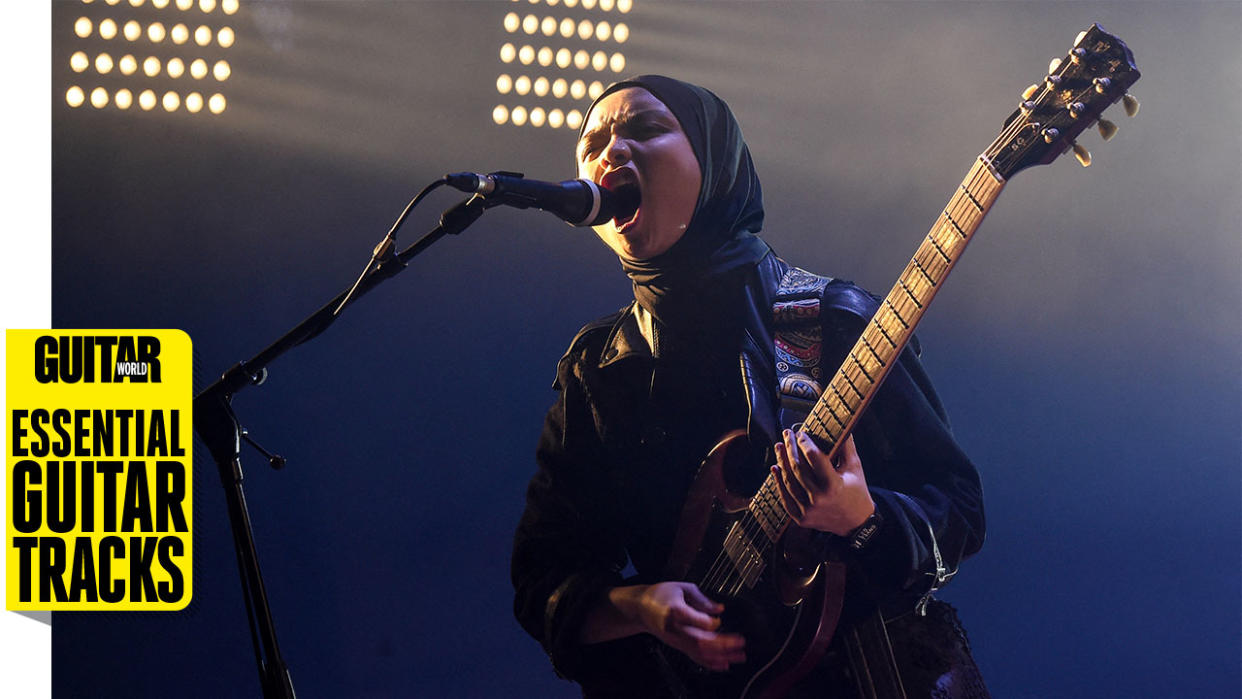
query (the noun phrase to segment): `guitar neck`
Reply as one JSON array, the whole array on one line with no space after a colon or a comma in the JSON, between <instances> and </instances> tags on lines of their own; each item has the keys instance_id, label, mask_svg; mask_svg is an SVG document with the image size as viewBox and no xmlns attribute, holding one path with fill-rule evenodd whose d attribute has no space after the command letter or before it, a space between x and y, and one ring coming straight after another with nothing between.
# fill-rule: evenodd
<instances>
[{"instance_id":1,"label":"guitar neck","mask_svg":"<svg viewBox=\"0 0 1242 699\"><path fill-rule=\"evenodd\" d=\"M961 256L968 243L1004 187L1006 181L994 170L987 156L980 156L962 181L947 205L837 371L804 421L803 429L831 447L830 455L835 456L840 440L851 431L908 342L931 301ZM774 542L788 525L788 517L781 505L774 477L770 475L750 502L750 510Z\"/></svg>"}]
</instances>

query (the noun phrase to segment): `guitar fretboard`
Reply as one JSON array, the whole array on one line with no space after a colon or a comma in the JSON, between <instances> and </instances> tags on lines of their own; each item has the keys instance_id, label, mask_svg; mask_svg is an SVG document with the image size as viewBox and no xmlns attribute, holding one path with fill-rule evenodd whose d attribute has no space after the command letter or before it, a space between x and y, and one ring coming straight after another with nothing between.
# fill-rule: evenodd
<instances>
[{"instance_id":1,"label":"guitar fretboard","mask_svg":"<svg viewBox=\"0 0 1242 699\"><path fill-rule=\"evenodd\" d=\"M925 311L1005 185L1005 180L994 171L986 154L978 158L880 306L804 421L803 429L830 446L830 456L835 456L841 439L849 434L904 348ZM779 499L775 477L770 474L749 503L747 514L737 522L725 540L725 553L740 584L753 585L764 567L765 554L780 537L791 522Z\"/></svg>"}]
</instances>

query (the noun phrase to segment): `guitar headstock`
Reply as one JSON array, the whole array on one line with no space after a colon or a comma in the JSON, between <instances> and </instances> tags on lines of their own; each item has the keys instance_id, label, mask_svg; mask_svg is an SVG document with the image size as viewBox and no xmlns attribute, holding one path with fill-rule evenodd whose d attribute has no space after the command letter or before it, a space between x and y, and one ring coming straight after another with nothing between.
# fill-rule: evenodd
<instances>
[{"instance_id":1,"label":"guitar headstock","mask_svg":"<svg viewBox=\"0 0 1242 699\"><path fill-rule=\"evenodd\" d=\"M1102 111L1121 99L1130 117L1137 113L1139 103L1126 91L1140 77L1131 52L1121 40L1107 33L1096 23L1080 35L1073 47L1064 58L1054 59L1043 81L1033 85L1023 92L1019 107L1009 118L997 139L985 153L999 174L1006 179L1024 168L1050 163L1072 147L1084 167L1091 163L1090 153L1074 143L1078 135L1097 122L1102 135L1106 141L1117 131L1116 126L1101 117Z\"/></svg>"}]
</instances>

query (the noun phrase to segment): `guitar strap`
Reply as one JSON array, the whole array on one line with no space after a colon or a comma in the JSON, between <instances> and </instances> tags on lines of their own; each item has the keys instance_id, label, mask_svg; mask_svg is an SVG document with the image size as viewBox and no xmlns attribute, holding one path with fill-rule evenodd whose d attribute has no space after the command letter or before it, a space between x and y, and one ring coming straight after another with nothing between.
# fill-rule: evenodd
<instances>
[{"instance_id":1,"label":"guitar strap","mask_svg":"<svg viewBox=\"0 0 1242 699\"><path fill-rule=\"evenodd\" d=\"M773 331L780 404L778 417L781 427L790 427L803 421L815 404L823 388L821 304L824 292L831 279L791 266L782 277L773 300ZM882 618L877 611L850 629L839 629L859 695L866 699L905 699L905 693L893 655L892 646Z\"/></svg>"}]
</instances>

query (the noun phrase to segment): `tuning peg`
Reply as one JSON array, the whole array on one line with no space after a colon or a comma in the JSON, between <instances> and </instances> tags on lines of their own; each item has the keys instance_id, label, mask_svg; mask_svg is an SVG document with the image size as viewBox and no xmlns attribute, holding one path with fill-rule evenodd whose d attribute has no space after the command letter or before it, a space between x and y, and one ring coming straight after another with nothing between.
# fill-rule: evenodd
<instances>
[{"instance_id":1,"label":"tuning peg","mask_svg":"<svg viewBox=\"0 0 1242 699\"><path fill-rule=\"evenodd\" d=\"M1109 141L1115 136L1118 131L1118 127L1112 122L1106 119L1100 118L1098 122L1098 129L1102 137L1105 141Z\"/></svg>"},{"instance_id":2,"label":"tuning peg","mask_svg":"<svg viewBox=\"0 0 1242 699\"><path fill-rule=\"evenodd\" d=\"M1080 47L1078 48L1074 48L1070 53L1071 59L1073 63L1078 64L1087 56L1088 52Z\"/></svg>"},{"instance_id":3,"label":"tuning peg","mask_svg":"<svg viewBox=\"0 0 1242 699\"><path fill-rule=\"evenodd\" d=\"M1126 93L1123 97L1123 106L1125 111L1128 116L1133 117L1138 113L1140 105L1139 101L1133 95Z\"/></svg>"},{"instance_id":4,"label":"tuning peg","mask_svg":"<svg viewBox=\"0 0 1242 699\"><path fill-rule=\"evenodd\" d=\"M1038 92L1040 88L1040 84L1032 84L1022 92L1022 100L1030 100Z\"/></svg>"},{"instance_id":5,"label":"tuning peg","mask_svg":"<svg viewBox=\"0 0 1242 699\"><path fill-rule=\"evenodd\" d=\"M1050 75L1055 73L1060 67L1063 61L1064 60L1058 57L1051 60L1049 65L1048 72Z\"/></svg>"},{"instance_id":6,"label":"tuning peg","mask_svg":"<svg viewBox=\"0 0 1242 699\"><path fill-rule=\"evenodd\" d=\"M1091 165L1092 159L1091 153L1084 147L1079 144L1074 143L1073 147L1074 155L1083 167L1087 167Z\"/></svg>"},{"instance_id":7,"label":"tuning peg","mask_svg":"<svg viewBox=\"0 0 1242 699\"><path fill-rule=\"evenodd\" d=\"M1081 102L1075 102L1066 106L1072 119L1078 119L1083 114L1086 109L1086 105Z\"/></svg>"}]
</instances>

